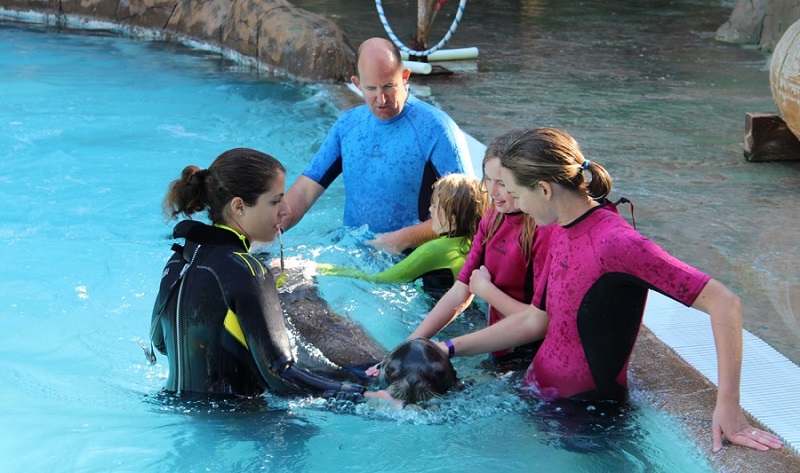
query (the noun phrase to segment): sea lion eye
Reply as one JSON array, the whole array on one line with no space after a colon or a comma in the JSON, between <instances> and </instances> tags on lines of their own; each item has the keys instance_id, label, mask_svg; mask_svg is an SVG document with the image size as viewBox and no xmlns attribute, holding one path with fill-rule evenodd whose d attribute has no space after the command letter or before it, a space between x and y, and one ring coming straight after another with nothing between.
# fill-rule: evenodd
<instances>
[{"instance_id":1,"label":"sea lion eye","mask_svg":"<svg viewBox=\"0 0 800 473\"><path fill-rule=\"evenodd\" d=\"M389 377L395 373L398 369L398 362L394 361L387 364L384 364L383 369L385 375Z\"/></svg>"}]
</instances>

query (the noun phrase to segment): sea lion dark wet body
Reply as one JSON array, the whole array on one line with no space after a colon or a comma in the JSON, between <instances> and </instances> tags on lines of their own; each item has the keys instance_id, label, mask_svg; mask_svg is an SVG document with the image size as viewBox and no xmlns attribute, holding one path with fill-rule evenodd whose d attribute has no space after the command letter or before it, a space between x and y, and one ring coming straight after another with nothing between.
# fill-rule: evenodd
<instances>
[{"instance_id":1,"label":"sea lion dark wet body","mask_svg":"<svg viewBox=\"0 0 800 473\"><path fill-rule=\"evenodd\" d=\"M309 348L316 348L333 364L343 368L372 366L383 358L383 365L379 382L393 397L408 403L422 402L443 394L458 384L457 374L446 354L428 339L420 338L403 342L389 354L358 324L348 318L334 312L319 293L313 276L303 271L302 267L286 268L286 279L279 290L279 294L290 330L296 331L301 338L298 357L304 365L332 376L338 375L316 357ZM352 374L353 370L348 370L347 374Z\"/></svg>"},{"instance_id":2,"label":"sea lion dark wet body","mask_svg":"<svg viewBox=\"0 0 800 473\"><path fill-rule=\"evenodd\" d=\"M324 371L339 378L346 373L352 374L351 368L364 369L379 362L388 352L364 330L362 326L352 320L333 311L327 302L320 295L314 277L303 271L303 268L286 268L286 279L279 289L279 296L289 329L301 338L298 341L298 357L303 365L317 371ZM326 360L321 360L316 350L322 353ZM346 371L337 370L336 366Z\"/></svg>"}]
</instances>

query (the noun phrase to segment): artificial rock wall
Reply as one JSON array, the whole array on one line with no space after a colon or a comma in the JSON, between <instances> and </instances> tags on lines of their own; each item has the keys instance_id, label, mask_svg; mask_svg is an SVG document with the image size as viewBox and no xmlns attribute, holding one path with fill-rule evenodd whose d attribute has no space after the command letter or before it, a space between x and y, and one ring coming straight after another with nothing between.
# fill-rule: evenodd
<instances>
[{"instance_id":1,"label":"artificial rock wall","mask_svg":"<svg viewBox=\"0 0 800 473\"><path fill-rule=\"evenodd\" d=\"M741 44L756 44L762 49L772 51L779 41L784 33L796 20L800 19L800 0L739 0L728 21L719 28L716 34L716 39L720 41Z\"/></svg>"},{"instance_id":2,"label":"artificial rock wall","mask_svg":"<svg viewBox=\"0 0 800 473\"><path fill-rule=\"evenodd\" d=\"M107 21L126 26L146 28L179 38L183 37L224 47L256 59L261 63L283 73L287 73L297 78L315 81L348 81L355 71L355 51L340 28L330 20L297 7L284 0L0 0L0 8L17 11L31 11L52 15L57 18L65 14Z\"/></svg>"},{"instance_id":3,"label":"artificial rock wall","mask_svg":"<svg viewBox=\"0 0 800 473\"><path fill-rule=\"evenodd\" d=\"M286 0L0 0L0 7L17 11L33 11L54 15L72 15L105 20L119 24L156 30L165 34L185 37L226 47L252 58L281 72L287 72L297 78L318 81L347 81L355 71L355 51L340 28L328 19L296 7ZM725 42L758 45L763 49L772 51L787 28L800 18L800 0L739 0L728 21L717 30L716 39Z\"/></svg>"}]
</instances>

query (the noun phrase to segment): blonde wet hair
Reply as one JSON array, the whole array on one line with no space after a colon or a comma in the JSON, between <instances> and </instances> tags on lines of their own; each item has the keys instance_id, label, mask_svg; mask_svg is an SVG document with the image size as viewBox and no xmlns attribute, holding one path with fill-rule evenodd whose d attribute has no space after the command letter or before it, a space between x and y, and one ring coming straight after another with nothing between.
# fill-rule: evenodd
<instances>
[{"instance_id":1,"label":"blonde wet hair","mask_svg":"<svg viewBox=\"0 0 800 473\"><path fill-rule=\"evenodd\" d=\"M478 225L489 204L488 196L483 189L479 179L462 174L449 174L440 178L433 184L432 203L438 201L438 210L445 221L450 224L446 237L463 237L472 240L477 232Z\"/></svg>"}]
</instances>

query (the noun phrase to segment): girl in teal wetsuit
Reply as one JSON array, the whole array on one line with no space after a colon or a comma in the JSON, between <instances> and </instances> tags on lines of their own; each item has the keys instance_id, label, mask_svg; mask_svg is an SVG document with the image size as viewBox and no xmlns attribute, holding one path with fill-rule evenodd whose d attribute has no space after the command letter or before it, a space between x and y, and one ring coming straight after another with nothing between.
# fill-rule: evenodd
<instances>
[{"instance_id":1,"label":"girl in teal wetsuit","mask_svg":"<svg viewBox=\"0 0 800 473\"><path fill-rule=\"evenodd\" d=\"M433 230L438 233L440 237L425 243L417 248L408 256L390 268L376 274L369 274L357 269L318 264L317 269L320 274L350 277L363 279L378 283L399 283L410 282L422 277L423 286L426 291L434 291L449 288L457 277L465 261L482 216L485 212L489 202L487 194L483 192L478 179L461 174L449 174L434 182L430 209Z\"/></svg>"}]
</instances>

